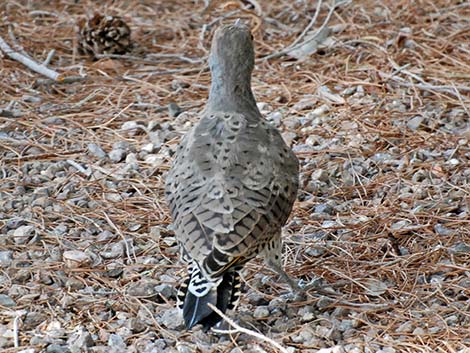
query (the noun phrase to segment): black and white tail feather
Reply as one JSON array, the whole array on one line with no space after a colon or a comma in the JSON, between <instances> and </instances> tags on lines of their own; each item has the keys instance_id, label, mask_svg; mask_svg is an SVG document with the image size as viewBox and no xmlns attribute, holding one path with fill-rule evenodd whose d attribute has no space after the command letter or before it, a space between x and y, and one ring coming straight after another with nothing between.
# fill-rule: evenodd
<instances>
[{"instance_id":1,"label":"black and white tail feather","mask_svg":"<svg viewBox=\"0 0 470 353\"><path fill-rule=\"evenodd\" d=\"M193 264L188 266L189 273L181 285L177 294L178 306L182 311L185 324L188 329L192 328L195 324L202 324L206 330L218 323L222 318L211 309L207 304L209 303L213 305L223 312L235 309L238 304L241 293L241 285L239 272L240 268L236 267L231 269L215 282L205 278L201 272L198 266Z\"/></svg>"}]
</instances>

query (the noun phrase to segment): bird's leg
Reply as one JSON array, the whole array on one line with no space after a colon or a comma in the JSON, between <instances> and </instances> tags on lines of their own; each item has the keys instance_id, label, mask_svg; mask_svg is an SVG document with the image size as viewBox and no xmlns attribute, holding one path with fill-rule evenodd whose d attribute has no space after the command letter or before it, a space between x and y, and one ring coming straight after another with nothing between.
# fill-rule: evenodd
<instances>
[{"instance_id":1,"label":"bird's leg","mask_svg":"<svg viewBox=\"0 0 470 353\"><path fill-rule=\"evenodd\" d=\"M274 262L276 261L268 261L268 265L277 273L279 274L283 281L284 281L290 286L292 291L301 294L305 293L305 289L300 285L298 281L287 274L282 267L283 266L279 263Z\"/></svg>"}]
</instances>

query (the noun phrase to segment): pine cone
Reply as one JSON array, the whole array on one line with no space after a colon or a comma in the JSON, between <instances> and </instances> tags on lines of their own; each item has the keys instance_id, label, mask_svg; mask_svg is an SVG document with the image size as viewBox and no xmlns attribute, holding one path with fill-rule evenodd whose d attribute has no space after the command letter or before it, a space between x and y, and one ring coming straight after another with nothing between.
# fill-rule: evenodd
<instances>
[{"instance_id":1,"label":"pine cone","mask_svg":"<svg viewBox=\"0 0 470 353\"><path fill-rule=\"evenodd\" d=\"M78 23L78 42L80 51L95 56L98 54L123 54L130 50L131 44L130 36L131 32L129 26L123 21L121 17L105 16L96 13L91 19L81 19Z\"/></svg>"}]
</instances>

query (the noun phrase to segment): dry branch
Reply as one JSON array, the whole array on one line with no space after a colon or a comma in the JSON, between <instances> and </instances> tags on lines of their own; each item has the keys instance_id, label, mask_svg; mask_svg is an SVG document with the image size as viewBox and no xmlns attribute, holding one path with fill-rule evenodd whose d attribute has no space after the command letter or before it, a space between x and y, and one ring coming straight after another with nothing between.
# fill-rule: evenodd
<instances>
[{"instance_id":1,"label":"dry branch","mask_svg":"<svg viewBox=\"0 0 470 353\"><path fill-rule=\"evenodd\" d=\"M332 15L337 8L350 2L350 0L346 0L342 1L336 2L330 7L328 14L320 27L309 38L299 44L300 41L314 24L319 14L322 1L318 2L317 8L314 15L309 23L296 40L290 45L284 49L280 51L273 53L261 58L261 60L268 60L273 58L277 58L285 55L297 50L303 46L313 42L323 35L326 28L330 20Z\"/></svg>"},{"instance_id":2,"label":"dry branch","mask_svg":"<svg viewBox=\"0 0 470 353\"><path fill-rule=\"evenodd\" d=\"M32 59L20 53L15 51L6 43L2 37L0 37L0 49L8 56L12 59L18 61L32 70L45 76L55 81L62 81L63 77L57 72L53 70L48 68L44 65L38 63Z\"/></svg>"},{"instance_id":3,"label":"dry branch","mask_svg":"<svg viewBox=\"0 0 470 353\"><path fill-rule=\"evenodd\" d=\"M221 312L218 308L213 305L209 303L207 305L216 313L222 317L229 325L235 328L235 331L229 330L230 331L213 329L214 332L221 333L227 333L229 334L237 332L244 333L251 336L262 340L270 344L279 350L279 352L288 353L286 349L278 343L266 336L259 333L240 326Z\"/></svg>"}]
</instances>

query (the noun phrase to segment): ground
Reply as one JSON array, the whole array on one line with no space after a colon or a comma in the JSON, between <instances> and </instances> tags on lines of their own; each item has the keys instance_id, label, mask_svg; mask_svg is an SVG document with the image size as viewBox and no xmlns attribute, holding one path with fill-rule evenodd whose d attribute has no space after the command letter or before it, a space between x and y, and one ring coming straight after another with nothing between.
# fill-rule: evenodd
<instances>
[{"instance_id":1,"label":"ground","mask_svg":"<svg viewBox=\"0 0 470 353\"><path fill-rule=\"evenodd\" d=\"M282 350L289 352L469 352L470 342L470 86L466 85L470 77L470 4L462 1L371 1L344 2L331 11L331 1L322 1L318 16L308 29L319 3L307 1L213 1L207 6L203 1L137 0L96 2L64 0L47 2L19 0L0 3L0 36L17 51L23 50L40 63L55 49L49 67L69 79L56 83L4 55L1 60L0 105L0 341L1 352L277 352ZM207 59L211 36L219 24L240 18L252 26L258 56L252 84L262 114L281 131L301 161L301 187L291 218L285 228L285 269L306 283L316 279L318 286L302 296L289 295L289 288L258 259L248 265L243 277L245 293L237 310L227 314L241 326L262 334L261 338L237 331L229 335L184 330L175 303L176 287L184 274L163 194L164 179L180 136L196 121L207 97L210 80ZM76 22L95 13L122 17L132 30L133 49L125 57L94 59L77 51ZM286 50L296 39L300 43L313 37L309 44L295 51Z\"/></svg>"}]
</instances>

